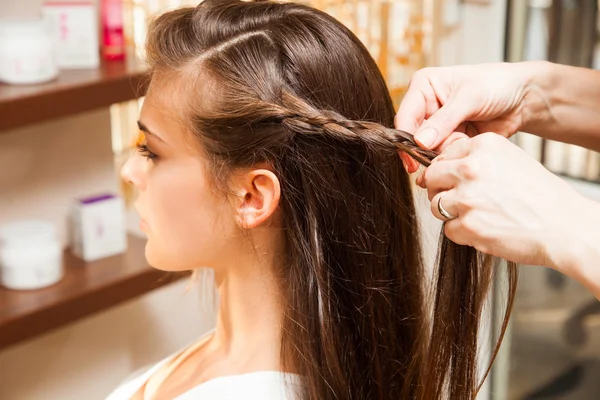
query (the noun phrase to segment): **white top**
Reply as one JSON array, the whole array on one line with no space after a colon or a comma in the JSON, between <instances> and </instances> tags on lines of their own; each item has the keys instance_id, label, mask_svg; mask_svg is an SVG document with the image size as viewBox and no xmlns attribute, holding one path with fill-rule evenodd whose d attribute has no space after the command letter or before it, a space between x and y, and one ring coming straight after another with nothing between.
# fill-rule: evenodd
<instances>
[{"instance_id":1,"label":"white top","mask_svg":"<svg viewBox=\"0 0 600 400\"><path fill-rule=\"evenodd\" d=\"M292 400L296 397L293 393L298 393L301 388L301 379L299 375L274 371L259 371L245 374L216 377L190 389L173 400L263 400ZM179 352L164 359L139 376L124 383L117 387L105 400L130 400L154 373L158 371L162 366L176 356Z\"/></svg>"}]
</instances>

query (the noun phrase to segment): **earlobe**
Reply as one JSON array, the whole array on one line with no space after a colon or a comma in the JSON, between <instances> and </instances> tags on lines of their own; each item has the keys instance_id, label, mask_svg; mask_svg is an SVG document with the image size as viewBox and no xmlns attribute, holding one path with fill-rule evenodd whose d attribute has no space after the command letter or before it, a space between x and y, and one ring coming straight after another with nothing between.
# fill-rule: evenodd
<instances>
[{"instance_id":1,"label":"earlobe","mask_svg":"<svg viewBox=\"0 0 600 400\"><path fill-rule=\"evenodd\" d=\"M240 227L244 229L252 229L261 225L271 218L275 213L280 201L281 190L279 180L272 171L264 169L253 170L241 177L237 183L239 186L238 195L237 219Z\"/></svg>"}]
</instances>

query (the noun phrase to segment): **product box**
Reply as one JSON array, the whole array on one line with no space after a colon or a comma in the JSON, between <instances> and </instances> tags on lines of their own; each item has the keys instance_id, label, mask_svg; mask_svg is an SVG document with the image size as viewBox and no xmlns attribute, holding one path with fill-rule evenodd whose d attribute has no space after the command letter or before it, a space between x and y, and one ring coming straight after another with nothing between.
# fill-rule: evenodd
<instances>
[{"instance_id":1,"label":"product box","mask_svg":"<svg viewBox=\"0 0 600 400\"><path fill-rule=\"evenodd\" d=\"M99 67L99 44L98 13L94 2L88 1L80 1L71 3L63 1L45 1L43 7L43 13L48 29L55 44L57 65L61 69L95 68Z\"/></svg>"},{"instance_id":2,"label":"product box","mask_svg":"<svg viewBox=\"0 0 600 400\"><path fill-rule=\"evenodd\" d=\"M127 245L127 239L125 217L124 202L121 197L111 194L106 194L98 196L80 199L75 202L71 211L71 251L78 257L88 262L115 255L125 252Z\"/></svg>"}]
</instances>

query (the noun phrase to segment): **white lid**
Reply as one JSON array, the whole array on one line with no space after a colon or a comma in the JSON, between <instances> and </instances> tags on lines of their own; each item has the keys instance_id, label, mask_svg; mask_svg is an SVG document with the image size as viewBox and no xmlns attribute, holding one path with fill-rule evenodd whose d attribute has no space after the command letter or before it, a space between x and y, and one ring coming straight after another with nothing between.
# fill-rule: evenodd
<instances>
[{"instance_id":1,"label":"white lid","mask_svg":"<svg viewBox=\"0 0 600 400\"><path fill-rule=\"evenodd\" d=\"M36 35L34 36L46 35L44 19L0 19L0 37L5 36L15 38Z\"/></svg>"},{"instance_id":2,"label":"white lid","mask_svg":"<svg viewBox=\"0 0 600 400\"><path fill-rule=\"evenodd\" d=\"M56 239L56 229L53 224L47 221L39 220L26 220L22 221L14 222L0 226L0 245L5 246L10 246L26 244L31 245L34 241L35 243L52 241Z\"/></svg>"}]
</instances>

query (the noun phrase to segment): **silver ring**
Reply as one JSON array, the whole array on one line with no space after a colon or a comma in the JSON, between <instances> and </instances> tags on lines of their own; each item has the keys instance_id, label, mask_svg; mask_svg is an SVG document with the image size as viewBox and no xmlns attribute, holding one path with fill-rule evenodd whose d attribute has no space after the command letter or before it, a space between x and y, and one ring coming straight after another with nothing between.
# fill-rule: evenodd
<instances>
[{"instance_id":1,"label":"silver ring","mask_svg":"<svg viewBox=\"0 0 600 400\"><path fill-rule=\"evenodd\" d=\"M450 220L457 218L457 217L450 213L442 206L442 201L441 203L442 197L448 192L442 192L439 197L438 200L437 207L439 212L447 221Z\"/></svg>"}]
</instances>

